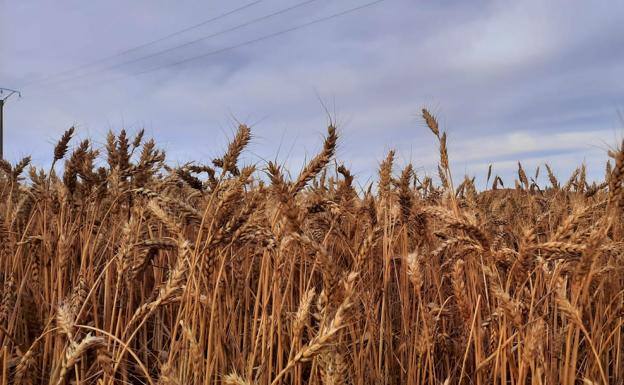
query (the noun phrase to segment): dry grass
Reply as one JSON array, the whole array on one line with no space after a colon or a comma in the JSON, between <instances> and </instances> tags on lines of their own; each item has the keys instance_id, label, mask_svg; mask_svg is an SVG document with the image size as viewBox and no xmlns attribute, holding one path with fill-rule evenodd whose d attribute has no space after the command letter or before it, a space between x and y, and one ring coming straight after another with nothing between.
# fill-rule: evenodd
<instances>
[{"instance_id":1,"label":"dry grass","mask_svg":"<svg viewBox=\"0 0 624 385\"><path fill-rule=\"evenodd\" d=\"M0 162L0 295L0 384L265 384L593 384L622 383L624 376L623 337L624 293L623 265L624 151L613 150L614 166L608 165L604 183L588 184L583 166L562 184L546 166L550 186L538 186L535 176L519 165L515 189L502 189L502 179L488 171L490 190L479 192L469 177L454 185L445 135L434 116L423 110L423 117L440 146L439 187L429 177L418 177L411 165L396 173L392 151L380 165L378 185L364 193L355 190L351 173L343 166L330 167L339 135L331 124L321 151L292 182L276 163L257 169L239 164L238 157L252 138L249 128L242 125L223 156L209 165L189 164L176 168L166 167L164 153L142 135L109 134L103 157L87 140L72 148L73 128L56 145L51 171L31 169L27 179L28 157L16 165ZM55 172L65 158L63 176Z\"/></svg>"}]
</instances>

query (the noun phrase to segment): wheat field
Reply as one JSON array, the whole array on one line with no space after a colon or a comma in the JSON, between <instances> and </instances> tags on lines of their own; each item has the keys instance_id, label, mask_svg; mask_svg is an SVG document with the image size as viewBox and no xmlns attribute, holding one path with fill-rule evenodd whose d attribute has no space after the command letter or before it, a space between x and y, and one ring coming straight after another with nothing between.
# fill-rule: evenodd
<instances>
[{"instance_id":1,"label":"wheat field","mask_svg":"<svg viewBox=\"0 0 624 385\"><path fill-rule=\"evenodd\" d=\"M537 185L539 169L529 173L519 164L515 186L504 188L502 179L488 171L488 190L477 189L473 178L453 182L446 140L434 116L424 109L421 114L440 152L438 176L417 176L411 164L398 171L392 150L379 166L377 182L360 191L350 171L334 159L339 133L330 123L321 151L294 177L275 162L254 166L239 164L239 157L253 136L249 127L241 125L222 156L209 164L189 163L175 168L167 165L164 152L142 134L110 133L104 148L96 149L90 141L72 142L73 129L68 130L54 147L52 168L45 170L29 167L29 157L16 164L1 162L0 259L0 385L11 384L299 385L306 384L622 384L624 379L623 272L624 151L621 147L610 152L603 182L588 182L584 166L560 182L546 164L549 185Z\"/></svg>"}]
</instances>

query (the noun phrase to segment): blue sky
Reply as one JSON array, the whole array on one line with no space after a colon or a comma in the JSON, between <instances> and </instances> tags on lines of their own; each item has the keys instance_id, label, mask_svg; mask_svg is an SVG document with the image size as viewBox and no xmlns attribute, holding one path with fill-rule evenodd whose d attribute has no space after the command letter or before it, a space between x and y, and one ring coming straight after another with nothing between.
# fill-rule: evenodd
<instances>
[{"instance_id":1,"label":"blue sky","mask_svg":"<svg viewBox=\"0 0 624 385\"><path fill-rule=\"evenodd\" d=\"M483 176L489 163L511 183L519 160L529 169L547 161L564 177L585 161L592 177L601 178L608 148L622 140L624 123L618 115L624 103L624 1L436 1L387 0L328 21L178 65L167 65L265 36L368 3L364 0L318 0L227 33L221 32L304 1L263 0L230 15L155 44L43 82L39 80L124 51L253 2L253 0L222 2L188 1L34 1L0 0L0 87L21 88L24 97L5 106L5 154L11 161L30 154L37 165L49 165L53 144L67 127L76 125L79 137L102 142L108 129L136 131L142 128L165 149L171 163L194 160L206 162L221 153L238 120L252 125L254 140L244 161L256 163L276 159L297 172L303 162L319 149L327 120L321 99L337 117L342 138L337 156L365 183L389 149L397 149L399 164L412 161L420 174L434 173L437 154L434 140L417 115L423 106L431 108L449 134L449 150L456 179L466 174ZM117 65L210 35L216 36L143 60ZM136 73L162 66L167 67L140 75Z\"/></svg>"}]
</instances>

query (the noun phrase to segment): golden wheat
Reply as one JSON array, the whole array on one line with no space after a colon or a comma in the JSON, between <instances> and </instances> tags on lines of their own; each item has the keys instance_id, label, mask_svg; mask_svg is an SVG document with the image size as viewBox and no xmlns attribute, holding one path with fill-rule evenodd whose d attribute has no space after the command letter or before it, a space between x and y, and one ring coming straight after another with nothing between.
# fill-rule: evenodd
<instances>
[{"instance_id":1,"label":"golden wheat","mask_svg":"<svg viewBox=\"0 0 624 385\"><path fill-rule=\"evenodd\" d=\"M229 384L233 385L324 384L616 384L624 382L624 221L624 147L611 151L615 166L608 162L604 181L589 182L584 164L561 184L549 165L545 165L549 186L538 185L539 168L528 174L519 162L516 189L505 189L502 178L489 167L485 181L492 189L480 192L470 176L454 187L447 136L427 109L421 113L439 148L438 186L430 175L418 175L416 165L406 164L396 176L395 151L390 151L379 166L379 182L357 190L353 174L342 164L332 162L338 143L338 129L330 123L321 151L292 180L282 166L269 161L264 167L240 165L239 158L252 138L251 128L242 124L224 154L209 165L194 162L175 167L165 164L165 154L140 132L132 138L124 131L108 134L102 158L89 140L71 148L74 128L67 130L54 148L49 172L32 167L28 157L14 165L0 161L0 375L0 384Z\"/></svg>"}]
</instances>

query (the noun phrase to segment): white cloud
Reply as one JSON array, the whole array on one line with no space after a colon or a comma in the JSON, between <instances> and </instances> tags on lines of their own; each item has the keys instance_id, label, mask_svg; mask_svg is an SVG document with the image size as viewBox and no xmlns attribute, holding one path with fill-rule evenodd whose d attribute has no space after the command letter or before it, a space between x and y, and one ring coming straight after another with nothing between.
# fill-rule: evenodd
<instances>
[{"instance_id":1,"label":"white cloud","mask_svg":"<svg viewBox=\"0 0 624 385\"><path fill-rule=\"evenodd\" d=\"M55 139L74 122L101 141L107 128L144 127L168 148L172 160L207 159L218 154L231 127L230 113L247 122L256 123L253 153L272 160L280 147L280 159L288 159L295 169L309 153L318 147L326 118L317 98L317 93L333 108L334 99L343 130L339 154L365 178L374 173L378 162L389 148L397 148L400 160L413 161L424 170L431 170L437 159L435 142L416 116L423 105L432 106L449 135L450 154L458 172L477 170L494 160L511 176L516 161L558 160L572 169L584 160L604 159L602 148L618 138L616 111L624 97L624 70L617 49L624 35L622 2L589 3L574 1L503 3L482 0L479 4L395 0L333 21L174 68L112 83L101 80L133 72L125 68L75 84L83 87L64 94L59 87L27 90L23 101L6 107L6 151L13 160L27 152L45 160ZM167 2L126 3L118 0L107 3L63 2L62 6L0 5L0 77L4 82L41 74L53 73L162 35L225 10L223 4L183 3L173 9ZM320 0L303 10L175 54L185 57L266 34L359 2L355 0L336 2ZM188 38L197 37L286 6L286 0L275 3L263 3L235 17L193 33ZM180 58L174 55L159 58L159 63Z\"/></svg>"}]
</instances>

